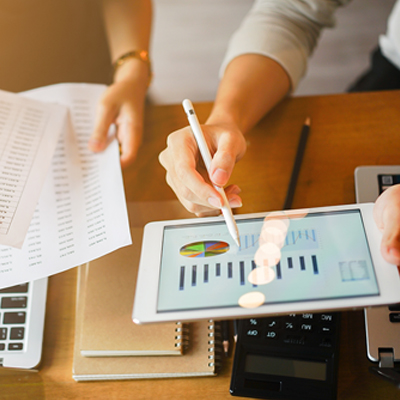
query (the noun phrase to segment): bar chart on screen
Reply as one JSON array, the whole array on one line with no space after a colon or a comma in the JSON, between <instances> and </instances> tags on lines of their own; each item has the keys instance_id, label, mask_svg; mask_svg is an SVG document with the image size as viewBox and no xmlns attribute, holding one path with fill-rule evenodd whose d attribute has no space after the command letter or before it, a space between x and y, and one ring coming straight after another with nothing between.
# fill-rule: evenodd
<instances>
[{"instance_id":1,"label":"bar chart on screen","mask_svg":"<svg viewBox=\"0 0 400 400\"><path fill-rule=\"evenodd\" d=\"M259 285L247 279L250 273L258 267L267 265L263 262L256 264L255 255L257 251L263 252L263 245L267 243L261 239L262 233L240 235L241 246L235 250L230 248L229 244L223 241L212 240L189 243L181 247L180 254L191 261L182 265L177 269L177 279L179 292L204 285L208 286L211 290L214 285L220 285L223 281L232 285L256 287ZM304 230L293 230L288 232L284 241L278 261L272 265L268 264L273 270L276 280L289 279L294 271L309 271L314 275L319 275L319 268L317 255L309 252L318 249L318 242L316 229L306 229ZM226 259L230 250L233 257ZM221 258L222 254L226 257Z\"/></svg>"}]
</instances>

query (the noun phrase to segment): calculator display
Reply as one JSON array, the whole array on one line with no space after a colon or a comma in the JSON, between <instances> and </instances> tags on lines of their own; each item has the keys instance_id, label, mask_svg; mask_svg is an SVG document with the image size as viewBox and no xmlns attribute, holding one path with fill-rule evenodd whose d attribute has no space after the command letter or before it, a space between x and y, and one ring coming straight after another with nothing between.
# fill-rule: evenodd
<instances>
[{"instance_id":1,"label":"calculator display","mask_svg":"<svg viewBox=\"0 0 400 400\"><path fill-rule=\"evenodd\" d=\"M224 221L192 224L183 226L168 226L164 227L160 275L160 281L157 304L157 312L243 306L247 309L267 304L303 301L313 301L364 296L380 295L361 214L360 209L346 209L336 211L316 212L303 215L272 215L268 218L237 219L241 245L237 246L230 236Z\"/></svg>"},{"instance_id":2,"label":"calculator display","mask_svg":"<svg viewBox=\"0 0 400 400\"><path fill-rule=\"evenodd\" d=\"M244 372L271 375L275 375L306 379L311 379L325 381L326 379L326 363L324 362L309 361L287 358L273 357L264 355L246 354Z\"/></svg>"}]
</instances>

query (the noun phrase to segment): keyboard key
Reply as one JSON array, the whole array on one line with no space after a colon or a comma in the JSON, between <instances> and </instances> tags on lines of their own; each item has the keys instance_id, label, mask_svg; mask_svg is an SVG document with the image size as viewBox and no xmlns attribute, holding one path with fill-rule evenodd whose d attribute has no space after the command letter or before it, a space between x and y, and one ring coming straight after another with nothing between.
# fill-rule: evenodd
<instances>
[{"instance_id":1,"label":"keyboard key","mask_svg":"<svg viewBox=\"0 0 400 400\"><path fill-rule=\"evenodd\" d=\"M291 320L287 321L284 321L284 329L287 330L295 330L297 329L297 325L292 321Z\"/></svg>"},{"instance_id":2,"label":"keyboard key","mask_svg":"<svg viewBox=\"0 0 400 400\"><path fill-rule=\"evenodd\" d=\"M320 315L320 321L324 323L332 323L334 319L334 318L333 314L325 313Z\"/></svg>"},{"instance_id":3,"label":"keyboard key","mask_svg":"<svg viewBox=\"0 0 400 400\"><path fill-rule=\"evenodd\" d=\"M4 343L0 343L0 351L6 350L5 349L5 344Z\"/></svg>"},{"instance_id":4,"label":"keyboard key","mask_svg":"<svg viewBox=\"0 0 400 400\"><path fill-rule=\"evenodd\" d=\"M22 350L23 348L23 343L9 343L8 348L9 351Z\"/></svg>"},{"instance_id":5,"label":"keyboard key","mask_svg":"<svg viewBox=\"0 0 400 400\"><path fill-rule=\"evenodd\" d=\"M256 327L260 325L260 320L256 318L252 318L248 320L248 326L251 327Z\"/></svg>"},{"instance_id":6,"label":"keyboard key","mask_svg":"<svg viewBox=\"0 0 400 400\"><path fill-rule=\"evenodd\" d=\"M400 303L395 304L389 305L389 307L388 307L390 311L400 311Z\"/></svg>"},{"instance_id":7,"label":"keyboard key","mask_svg":"<svg viewBox=\"0 0 400 400\"><path fill-rule=\"evenodd\" d=\"M270 328L274 330L280 329L281 327L281 320L278 318L266 318L266 325L267 329Z\"/></svg>"},{"instance_id":8,"label":"keyboard key","mask_svg":"<svg viewBox=\"0 0 400 400\"><path fill-rule=\"evenodd\" d=\"M22 284L6 288L2 289L0 289L0 293L28 293L29 283L24 283L26 284Z\"/></svg>"},{"instance_id":9,"label":"keyboard key","mask_svg":"<svg viewBox=\"0 0 400 400\"><path fill-rule=\"evenodd\" d=\"M25 323L26 317L26 313L24 312L6 312L8 313L4 313L4 318L3 323L6 324L21 324Z\"/></svg>"},{"instance_id":10,"label":"keyboard key","mask_svg":"<svg viewBox=\"0 0 400 400\"><path fill-rule=\"evenodd\" d=\"M6 340L7 336L7 328L0 328L0 340Z\"/></svg>"},{"instance_id":11,"label":"keyboard key","mask_svg":"<svg viewBox=\"0 0 400 400\"><path fill-rule=\"evenodd\" d=\"M265 338L267 339L271 339L275 340L278 339L278 332L274 330L267 330L266 335L265 333Z\"/></svg>"},{"instance_id":12,"label":"keyboard key","mask_svg":"<svg viewBox=\"0 0 400 400\"><path fill-rule=\"evenodd\" d=\"M16 328L11 328L10 335L10 339L13 340L20 340L24 339L24 333L25 329L23 327L20 327Z\"/></svg>"},{"instance_id":13,"label":"keyboard key","mask_svg":"<svg viewBox=\"0 0 400 400\"><path fill-rule=\"evenodd\" d=\"M321 326L320 331L321 333L329 335L333 333L333 327L329 325L325 325L327 326Z\"/></svg>"},{"instance_id":14,"label":"keyboard key","mask_svg":"<svg viewBox=\"0 0 400 400\"><path fill-rule=\"evenodd\" d=\"M25 297L3 297L1 301L1 308L5 309L14 308L26 308L27 306L27 297L23 296Z\"/></svg>"},{"instance_id":15,"label":"keyboard key","mask_svg":"<svg viewBox=\"0 0 400 400\"><path fill-rule=\"evenodd\" d=\"M249 337L259 337L260 335L260 331L257 329L250 329L246 330L246 336Z\"/></svg>"},{"instance_id":16,"label":"keyboard key","mask_svg":"<svg viewBox=\"0 0 400 400\"><path fill-rule=\"evenodd\" d=\"M399 323L400 321L400 313L390 313L389 316L390 322L397 323Z\"/></svg>"},{"instance_id":17,"label":"keyboard key","mask_svg":"<svg viewBox=\"0 0 400 400\"><path fill-rule=\"evenodd\" d=\"M313 332L314 328L312 324L308 323L302 323L300 327L300 330L306 332Z\"/></svg>"}]
</instances>

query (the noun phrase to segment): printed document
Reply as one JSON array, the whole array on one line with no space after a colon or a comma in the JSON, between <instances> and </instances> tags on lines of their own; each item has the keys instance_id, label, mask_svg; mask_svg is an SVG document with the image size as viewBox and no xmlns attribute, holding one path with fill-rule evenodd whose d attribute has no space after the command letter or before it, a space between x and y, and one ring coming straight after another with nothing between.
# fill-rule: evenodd
<instances>
[{"instance_id":1,"label":"printed document","mask_svg":"<svg viewBox=\"0 0 400 400\"><path fill-rule=\"evenodd\" d=\"M118 142L114 139L104 152L94 154L88 150L87 145L94 123L95 111L99 98L105 89L105 85L81 84L61 84L40 88L22 94L30 98L68 106L69 112L66 127L60 137L22 248L18 249L8 246L0 246L0 288L6 287L51 275L90 261L131 243L128 218L120 164Z\"/></svg>"},{"instance_id":2,"label":"printed document","mask_svg":"<svg viewBox=\"0 0 400 400\"><path fill-rule=\"evenodd\" d=\"M66 126L68 109L64 106L43 103L29 99L13 93L0 91L0 244L21 248L35 209L61 132Z\"/></svg>"}]
</instances>

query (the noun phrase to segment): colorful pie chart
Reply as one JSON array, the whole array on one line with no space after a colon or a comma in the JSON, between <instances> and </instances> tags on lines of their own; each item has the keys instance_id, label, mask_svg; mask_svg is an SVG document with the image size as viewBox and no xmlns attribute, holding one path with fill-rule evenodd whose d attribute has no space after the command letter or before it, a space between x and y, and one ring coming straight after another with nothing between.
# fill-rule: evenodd
<instances>
[{"instance_id":1,"label":"colorful pie chart","mask_svg":"<svg viewBox=\"0 0 400 400\"><path fill-rule=\"evenodd\" d=\"M180 249L180 254L184 256L192 258L199 257L210 257L220 255L226 253L230 248L228 243L220 241L202 241L188 244L184 246Z\"/></svg>"}]
</instances>

